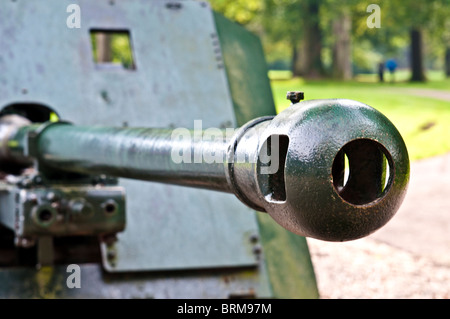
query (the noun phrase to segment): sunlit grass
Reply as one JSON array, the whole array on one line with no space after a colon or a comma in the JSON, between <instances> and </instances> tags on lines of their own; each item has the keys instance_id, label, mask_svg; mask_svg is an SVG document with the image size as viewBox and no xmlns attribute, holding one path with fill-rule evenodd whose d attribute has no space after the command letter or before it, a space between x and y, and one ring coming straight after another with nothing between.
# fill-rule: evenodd
<instances>
[{"instance_id":1,"label":"sunlit grass","mask_svg":"<svg viewBox=\"0 0 450 319\"><path fill-rule=\"evenodd\" d=\"M407 145L410 157L413 161L450 152L450 102L428 97L420 97L409 94L405 88L450 89L450 80L443 79L422 84L405 82L392 84L388 83L371 83L354 81L342 82L326 80L322 81L306 81L299 79L272 80L272 90L278 112L289 106L290 102L286 100L286 92L295 90L304 91L306 100L314 99L343 98L356 100L367 104L377 109L389 118L401 133Z\"/></svg>"}]
</instances>

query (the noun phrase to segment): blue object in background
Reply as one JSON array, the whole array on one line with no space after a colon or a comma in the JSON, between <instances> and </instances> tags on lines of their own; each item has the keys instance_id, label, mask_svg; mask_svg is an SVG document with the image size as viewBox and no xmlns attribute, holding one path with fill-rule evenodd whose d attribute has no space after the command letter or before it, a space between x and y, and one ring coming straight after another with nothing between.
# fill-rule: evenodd
<instances>
[{"instance_id":1,"label":"blue object in background","mask_svg":"<svg viewBox=\"0 0 450 319\"><path fill-rule=\"evenodd\" d=\"M390 59L386 62L386 66L387 68L391 73L394 72L397 67L397 64L395 60L391 59Z\"/></svg>"}]
</instances>

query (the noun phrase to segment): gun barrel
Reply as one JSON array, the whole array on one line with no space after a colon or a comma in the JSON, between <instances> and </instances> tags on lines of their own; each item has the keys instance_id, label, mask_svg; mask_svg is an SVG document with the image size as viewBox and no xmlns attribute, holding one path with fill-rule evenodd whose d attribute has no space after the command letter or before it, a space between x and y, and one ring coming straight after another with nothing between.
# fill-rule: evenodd
<instances>
[{"instance_id":1,"label":"gun barrel","mask_svg":"<svg viewBox=\"0 0 450 319\"><path fill-rule=\"evenodd\" d=\"M196 142L193 134L182 135L183 139L178 138L172 129L138 128L87 127L70 125L55 125L43 132L38 143L38 153L41 157L40 159L46 166L59 170L88 174L105 174L113 176L212 189L227 192L231 192L226 181L224 163L205 163L194 158L197 153L203 154L212 150L224 154L226 147L226 141L220 140Z\"/></svg>"},{"instance_id":2,"label":"gun barrel","mask_svg":"<svg viewBox=\"0 0 450 319\"><path fill-rule=\"evenodd\" d=\"M14 132L8 139L8 152L0 152L21 159L32 157L47 170L64 171L88 174L105 174L114 176L211 189L235 194L240 200L250 207L270 214L280 225L297 234L332 241L340 241L356 239L370 234L388 222L398 209L404 197L409 179L409 161L406 147L400 135L392 123L378 111L362 103L348 100L319 100L297 103L275 117L266 117L251 121L232 134L226 134L225 130L200 131L181 129L86 127L58 123L42 125L27 125L14 130L3 130Z\"/></svg>"}]
</instances>

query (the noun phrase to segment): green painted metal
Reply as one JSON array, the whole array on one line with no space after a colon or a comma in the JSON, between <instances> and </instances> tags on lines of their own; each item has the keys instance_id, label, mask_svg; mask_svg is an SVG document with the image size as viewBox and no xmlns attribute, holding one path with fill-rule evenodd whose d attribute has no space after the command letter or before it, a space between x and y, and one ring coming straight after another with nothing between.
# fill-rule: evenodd
<instances>
[{"instance_id":1,"label":"green painted metal","mask_svg":"<svg viewBox=\"0 0 450 319\"><path fill-rule=\"evenodd\" d=\"M407 149L401 135L392 123L381 113L368 105L355 101L342 99L304 101L287 108L272 120L266 131L288 136L290 140L286 160L284 175L286 185L294 185L298 182L297 187L286 187L286 198L297 198L278 205L278 209L273 210L270 214L280 225L298 234L329 241L342 241L358 239L369 235L383 226L395 215L405 196L409 179L409 161ZM349 175L347 183L343 183L344 164L339 155L342 150L349 158ZM301 212L293 218L285 219L285 212L293 210ZM383 172L383 156L388 160L389 172ZM387 183L384 178L389 175ZM293 118L297 121L288 121ZM291 163L300 163L295 166Z\"/></svg>"},{"instance_id":2,"label":"green painted metal","mask_svg":"<svg viewBox=\"0 0 450 319\"><path fill-rule=\"evenodd\" d=\"M287 231L276 223L266 214L258 214L258 221L263 248L265 256L265 261L270 280L272 290L274 298L290 299L294 298L307 299L315 299L319 297L319 293L317 285L316 278L306 239Z\"/></svg>"},{"instance_id":3,"label":"green painted metal","mask_svg":"<svg viewBox=\"0 0 450 319\"><path fill-rule=\"evenodd\" d=\"M220 49L212 37L216 32L210 7L207 3L199 1L183 1L180 9L167 7L167 1L161 0L142 1L138 0L104 1L78 0L45 0L45 4L31 1L1 1L0 6L0 27L2 31L0 42L0 109L16 103L39 103L52 109L63 119L79 125L99 125L139 127L193 127L193 120L202 119L204 127L234 126L235 122L226 76L220 58ZM128 30L136 66L134 70L118 68L99 68L94 60L90 30ZM79 5L81 12L81 28L70 28L65 24L70 15L67 9L70 4Z\"/></svg>"},{"instance_id":4,"label":"green painted metal","mask_svg":"<svg viewBox=\"0 0 450 319\"><path fill-rule=\"evenodd\" d=\"M211 149L224 154L226 150L225 139L203 143L195 142L195 133L189 130L189 138L182 141L178 140L176 145L181 149L172 148L176 130L148 128L121 128L98 126L76 126L57 122L43 124L41 128L34 125L21 128L17 133L17 137L9 142L16 146L11 149L12 153L17 154L26 147L30 148L28 153L38 159L40 171L49 178L56 180L67 179L66 175L61 175L61 171L66 171L90 175L106 174L107 175L142 180L148 180L201 188L215 189L227 192L231 192L226 180L224 165L220 163L210 163L206 164L202 161L195 161L196 154L207 154ZM172 160L172 152L180 153L185 152L189 154L189 161L183 162L176 162ZM30 139L28 135L37 136Z\"/></svg>"},{"instance_id":5,"label":"green painted metal","mask_svg":"<svg viewBox=\"0 0 450 319\"><path fill-rule=\"evenodd\" d=\"M214 16L227 75L230 91L238 126L241 126L252 119L263 116L275 115L275 106L267 71L267 66L262 46L259 38L241 26L227 19L218 13L214 13Z\"/></svg>"},{"instance_id":6,"label":"green painted metal","mask_svg":"<svg viewBox=\"0 0 450 319\"><path fill-rule=\"evenodd\" d=\"M0 108L42 105L57 113L59 118L80 125L90 125L168 128L179 127L192 129L196 120L202 120L203 127L235 127L236 123L213 16L208 3L199 1L182 1L179 7L167 6L167 1L148 1L128 0L114 1L68 0L47 0L45 4L29 1L9 1L0 3L0 33L5 34L0 39ZM258 231L255 213L230 195L183 187L144 182L121 178L118 183L127 190L127 223L125 231L119 234L115 247L118 260L113 268L109 263L106 254L102 254L105 270L117 273L166 271L167 287L159 280L158 288L170 290L176 270L180 272L196 269L204 270L233 267L245 274L257 295L270 296L265 271L252 251L253 245L249 238ZM90 34L91 30L129 30L136 69L101 68L94 62ZM69 4L79 4L82 14L81 28L68 28L65 21L70 14L66 10ZM239 292L239 283L219 286L222 296ZM186 297L209 297L206 292L192 290ZM216 271L215 277L219 283L223 278L221 272ZM6 201L1 213L11 213ZM191 282L195 281L195 275L186 274ZM103 253L107 248L102 244Z\"/></svg>"},{"instance_id":7,"label":"green painted metal","mask_svg":"<svg viewBox=\"0 0 450 319\"><path fill-rule=\"evenodd\" d=\"M267 68L261 44L259 38L238 25L225 18L219 13L214 14L226 69L238 125L242 125L256 117L276 114L275 107L269 80L267 74ZM318 298L319 294L313 267L306 239L288 232L274 223L269 216L262 214L257 214L258 224L265 257L265 261L274 298Z\"/></svg>"},{"instance_id":8,"label":"green painted metal","mask_svg":"<svg viewBox=\"0 0 450 319\"><path fill-rule=\"evenodd\" d=\"M84 186L44 187L40 184L37 188L22 190L16 193L11 193L11 197L19 197L16 201L16 219L14 227L17 236L30 239L45 236L62 236L114 234L123 230L125 226L124 197L124 189L117 187L111 187L100 190L92 186ZM101 206L109 201L114 204L114 209L109 213Z\"/></svg>"},{"instance_id":9,"label":"green painted metal","mask_svg":"<svg viewBox=\"0 0 450 319\"><path fill-rule=\"evenodd\" d=\"M67 281L75 284L74 270L67 265L44 266L38 269L31 267L0 268L0 298L5 299L13 298L30 299L59 299L63 298L70 299L161 299L172 298L176 299L197 298L203 299L214 298L226 299L235 298L270 297L267 290L254 290L260 285L259 278L254 276L252 269L224 269L211 271L205 270L201 272L197 271L189 272L184 271L174 272L106 273L100 264L87 263L80 264L80 268L75 271L80 275L79 280L80 288L67 288Z\"/></svg>"}]
</instances>

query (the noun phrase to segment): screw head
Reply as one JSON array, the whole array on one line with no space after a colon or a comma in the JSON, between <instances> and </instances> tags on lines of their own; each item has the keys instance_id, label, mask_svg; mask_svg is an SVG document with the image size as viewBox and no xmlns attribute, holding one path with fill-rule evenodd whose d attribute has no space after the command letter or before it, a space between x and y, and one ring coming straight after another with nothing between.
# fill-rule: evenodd
<instances>
[{"instance_id":1,"label":"screw head","mask_svg":"<svg viewBox=\"0 0 450 319\"><path fill-rule=\"evenodd\" d=\"M253 249L253 253L256 255L258 255L262 253L262 246L258 244L254 246Z\"/></svg>"},{"instance_id":2,"label":"screw head","mask_svg":"<svg viewBox=\"0 0 450 319\"><path fill-rule=\"evenodd\" d=\"M288 100L289 100L294 104L298 103L302 100L304 100L304 92L298 91L288 91L286 96Z\"/></svg>"},{"instance_id":3,"label":"screw head","mask_svg":"<svg viewBox=\"0 0 450 319\"><path fill-rule=\"evenodd\" d=\"M251 234L249 238L251 243L256 244L258 242L259 238L260 237L256 234Z\"/></svg>"},{"instance_id":4,"label":"screw head","mask_svg":"<svg viewBox=\"0 0 450 319\"><path fill-rule=\"evenodd\" d=\"M27 195L27 201L34 205L38 203L38 196L34 193L30 193L28 194ZM18 198L17 203L20 199L20 196L19 199Z\"/></svg>"},{"instance_id":5,"label":"screw head","mask_svg":"<svg viewBox=\"0 0 450 319\"><path fill-rule=\"evenodd\" d=\"M55 193L51 191L50 192L46 194L46 199L51 202L56 202L58 199L58 195Z\"/></svg>"},{"instance_id":6,"label":"screw head","mask_svg":"<svg viewBox=\"0 0 450 319\"><path fill-rule=\"evenodd\" d=\"M20 237L15 237L15 245L18 247L28 248L33 247L36 243L35 239L27 237L22 237L18 236Z\"/></svg>"},{"instance_id":7,"label":"screw head","mask_svg":"<svg viewBox=\"0 0 450 319\"><path fill-rule=\"evenodd\" d=\"M43 178L41 176L37 175L33 177L33 181L35 185L42 185L43 183Z\"/></svg>"},{"instance_id":8,"label":"screw head","mask_svg":"<svg viewBox=\"0 0 450 319\"><path fill-rule=\"evenodd\" d=\"M70 212L71 212L73 217L76 219L83 218L81 219L92 217L94 213L94 207L87 201L83 198L78 198L71 200L69 203Z\"/></svg>"}]
</instances>

